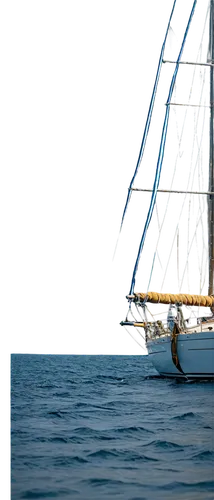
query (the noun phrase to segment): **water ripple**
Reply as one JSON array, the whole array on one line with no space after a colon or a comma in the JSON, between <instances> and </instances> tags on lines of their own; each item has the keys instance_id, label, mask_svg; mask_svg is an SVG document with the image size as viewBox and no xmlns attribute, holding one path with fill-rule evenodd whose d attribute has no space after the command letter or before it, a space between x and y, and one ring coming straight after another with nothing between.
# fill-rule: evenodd
<instances>
[{"instance_id":1,"label":"water ripple","mask_svg":"<svg viewBox=\"0 0 214 500\"><path fill-rule=\"evenodd\" d=\"M184 384L154 376L154 371L146 356L52 356L12 355L11 360L11 496L12 500L52 498L71 500L172 500L213 500L213 472L214 450L213 429L214 383Z\"/></svg>"}]
</instances>

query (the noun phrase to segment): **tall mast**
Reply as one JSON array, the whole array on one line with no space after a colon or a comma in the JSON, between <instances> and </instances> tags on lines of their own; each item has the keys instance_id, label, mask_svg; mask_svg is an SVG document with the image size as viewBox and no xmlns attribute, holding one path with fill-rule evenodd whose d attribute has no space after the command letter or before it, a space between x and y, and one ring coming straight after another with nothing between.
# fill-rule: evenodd
<instances>
[{"instance_id":1,"label":"tall mast","mask_svg":"<svg viewBox=\"0 0 214 500\"><path fill-rule=\"evenodd\" d=\"M213 193L214 191L214 65L214 22L214 0L210 0L210 21L209 44L209 56L211 65L210 68L210 146L209 169L209 191ZM209 258L209 283L208 294L210 295L214 294L214 196L212 195L208 197L208 236Z\"/></svg>"},{"instance_id":2,"label":"tall mast","mask_svg":"<svg viewBox=\"0 0 214 500\"><path fill-rule=\"evenodd\" d=\"M180 225L177 230L176 239L176 282L177 288L179 291L180 287L180 264L181 266L180 257Z\"/></svg>"}]
</instances>

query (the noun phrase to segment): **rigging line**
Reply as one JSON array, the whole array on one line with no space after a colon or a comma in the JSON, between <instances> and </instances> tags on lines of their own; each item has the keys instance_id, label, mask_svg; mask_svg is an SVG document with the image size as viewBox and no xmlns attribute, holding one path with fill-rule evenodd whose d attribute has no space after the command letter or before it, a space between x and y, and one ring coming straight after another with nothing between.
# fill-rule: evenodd
<instances>
[{"instance_id":1,"label":"rigging line","mask_svg":"<svg viewBox=\"0 0 214 500\"><path fill-rule=\"evenodd\" d=\"M158 238L156 236L156 241L158 239L159 242L160 240L161 242L162 236L161 239L159 239L160 235L158 235ZM200 42L199 41L199 46L197 50L198 50L200 46ZM164 228L162 230L162 235L163 237L163 232ZM204 17L203 19L203 25L204 23ZM169 204L169 201L167 201L167 204ZM160 231L161 233L161 229L160 227ZM162 217L161 217L162 219L164 218ZM183 125L184 127L184 122ZM180 130L180 125L179 128ZM165 217L166 219L166 214ZM169 258L168 260L170 260ZM202 57L201 58L202 60ZM166 262L165 263L166 265ZM165 265L164 266L165 268Z\"/></svg>"},{"instance_id":2,"label":"rigging line","mask_svg":"<svg viewBox=\"0 0 214 500\"><path fill-rule=\"evenodd\" d=\"M151 128L152 123L152 116L154 105L155 99L157 94L158 84L160 83L162 75L162 68L164 56L165 51L168 43L167 40L170 26L175 16L175 12L177 7L178 0L172 0L162 36L161 43L157 60L156 65L153 81L147 106L147 110L145 116L140 141L138 148L137 157L135 161L132 173L129 180L122 209L121 210L120 218L118 228L118 236L116 241L113 247L113 263L114 261L115 253L118 247L120 241L120 237L127 219L128 210L130 209L131 197L133 193L132 188L135 183L140 167L145 150L147 138Z\"/></svg>"},{"instance_id":3,"label":"rigging line","mask_svg":"<svg viewBox=\"0 0 214 500\"><path fill-rule=\"evenodd\" d=\"M214 206L213 199L209 198L207 203L208 213L208 242L209 240L208 248L209 256L208 289L209 294L214 294ZM210 112L210 123L209 134L210 138L209 145L209 190L213 190L214 186L214 111L212 106ZM214 5L213 0L210 0L210 24L209 47L209 56L212 62L214 61L214 43L213 39L214 33ZM210 70L210 103L214 102L214 73L213 66ZM213 308L211 308L212 313L214 314Z\"/></svg>"},{"instance_id":4,"label":"rigging line","mask_svg":"<svg viewBox=\"0 0 214 500\"><path fill-rule=\"evenodd\" d=\"M159 243L159 247L162 240L164 233L164 229L166 224L167 216L168 218L167 211L168 208L172 202L173 197L172 193L167 195L164 204L164 206L161 217L161 223L162 223L159 228L159 231L157 228L155 241L153 247L154 249L158 240ZM174 169L175 171L175 157L174 155L173 161L172 172L171 170L170 178L168 182L169 187L173 180L173 185L175 184L174 173L175 175ZM183 134L181 133L181 129L182 131L184 126L184 120L181 127L180 123L178 127L179 128L179 132L183 138ZM164 268L166 263L164 263L164 265L162 261L161 269L163 266ZM150 272L150 268L149 266L148 275ZM147 284L146 286L146 290L148 288ZM178 82L177 85L178 87ZM176 88L175 91L176 93ZM148 279L147 282L148 284Z\"/></svg>"},{"instance_id":5,"label":"rigging line","mask_svg":"<svg viewBox=\"0 0 214 500\"><path fill-rule=\"evenodd\" d=\"M145 351L146 349L146 347L143 347L134 337L129 331L124 324L123 326L127 332L138 345Z\"/></svg>"},{"instance_id":6,"label":"rigging line","mask_svg":"<svg viewBox=\"0 0 214 500\"><path fill-rule=\"evenodd\" d=\"M157 194L157 190L159 185L160 177L165 148L167 130L168 126L169 116L170 107L167 105L165 115L160 146L158 160L156 170L156 174L153 188L153 192L151 198L150 205L143 233L140 244L136 261L134 268L129 296L133 294L135 283L135 278L138 267L139 261L144 243L146 235L151 219L153 212ZM196 4L196 0L194 0L192 8L190 15L184 35L181 47L178 57L176 66L173 75L170 86L167 102L170 102L173 92L178 71L179 67L179 62L182 55L187 36L192 19L195 9Z\"/></svg>"}]
</instances>

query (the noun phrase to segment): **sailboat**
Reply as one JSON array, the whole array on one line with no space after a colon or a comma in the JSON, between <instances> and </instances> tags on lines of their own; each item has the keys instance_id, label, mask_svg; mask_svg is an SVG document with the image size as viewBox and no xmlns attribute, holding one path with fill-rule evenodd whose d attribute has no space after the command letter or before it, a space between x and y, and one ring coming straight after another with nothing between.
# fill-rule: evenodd
<instances>
[{"instance_id":1,"label":"sailboat","mask_svg":"<svg viewBox=\"0 0 214 500\"><path fill-rule=\"evenodd\" d=\"M133 227L142 225L138 250L128 296L128 310L125 320L120 323L126 328L133 327L144 339L149 357L160 376L184 379L214 379L214 134L214 0L187 1L185 13L183 2L174 0L163 43L139 155L135 171L130 184L121 224L122 228L127 210L133 201L133 197L138 197L134 210L135 222ZM143 172L140 179L141 184L135 187L136 177L139 179L140 167ZM172 47L173 40L177 41L174 53ZM178 35L174 36L176 27L178 26ZM164 84L160 83L164 71ZM165 99L164 105L159 104L161 99ZM157 140L158 146L155 146L154 136ZM153 139L148 138L154 132Z\"/></svg>"}]
</instances>

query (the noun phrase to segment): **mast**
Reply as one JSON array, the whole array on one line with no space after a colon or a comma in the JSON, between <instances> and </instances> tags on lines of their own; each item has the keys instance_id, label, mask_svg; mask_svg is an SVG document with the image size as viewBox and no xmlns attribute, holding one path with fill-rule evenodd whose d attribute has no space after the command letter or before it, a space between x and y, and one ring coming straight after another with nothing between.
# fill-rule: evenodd
<instances>
[{"instance_id":1,"label":"mast","mask_svg":"<svg viewBox=\"0 0 214 500\"><path fill-rule=\"evenodd\" d=\"M214 0L210 0L210 20L209 43L209 55L211 64L210 69L210 144L209 167L209 191L213 193L214 191L214 65L214 38ZM208 295L214 294L214 195L208 197L208 236L209 258L209 282ZM213 313L214 311L213 307L212 309Z\"/></svg>"},{"instance_id":2,"label":"mast","mask_svg":"<svg viewBox=\"0 0 214 500\"><path fill-rule=\"evenodd\" d=\"M177 231L176 238L176 255L176 281L177 289L180 290L180 268L181 264L180 259L180 226L179 226Z\"/></svg>"}]
</instances>

